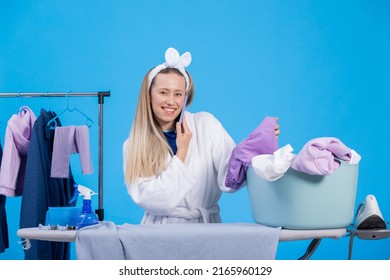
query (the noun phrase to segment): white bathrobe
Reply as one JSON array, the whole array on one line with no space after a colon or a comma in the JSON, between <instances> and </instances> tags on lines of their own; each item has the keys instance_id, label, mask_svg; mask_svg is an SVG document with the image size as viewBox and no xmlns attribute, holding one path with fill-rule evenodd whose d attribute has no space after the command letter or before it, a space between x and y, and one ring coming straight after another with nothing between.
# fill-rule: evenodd
<instances>
[{"instance_id":1,"label":"white bathrobe","mask_svg":"<svg viewBox=\"0 0 390 280\"><path fill-rule=\"evenodd\" d=\"M167 155L167 165L165 170L157 176L140 178L136 183L127 185L127 190L134 202L144 209L145 213L141 223L145 224L166 223L214 223L221 222L219 211L218 201L222 192L234 192L234 189L227 188L224 184L228 160L236 144L220 123L212 114L204 112L195 113L185 112L187 124L192 133L192 137L186 159L184 163L176 156ZM126 139L123 148L124 171L126 166L128 148Z\"/></svg>"}]
</instances>

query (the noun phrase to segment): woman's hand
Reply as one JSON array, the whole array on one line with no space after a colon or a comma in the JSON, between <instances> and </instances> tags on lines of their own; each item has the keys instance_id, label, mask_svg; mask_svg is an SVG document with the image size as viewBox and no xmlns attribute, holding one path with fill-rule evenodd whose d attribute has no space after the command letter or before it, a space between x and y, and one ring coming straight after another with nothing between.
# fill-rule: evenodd
<instances>
[{"instance_id":1,"label":"woman's hand","mask_svg":"<svg viewBox=\"0 0 390 280\"><path fill-rule=\"evenodd\" d=\"M185 116L183 116L183 121L181 125L179 121L176 124L176 130L177 136L176 140L177 150L176 156L177 156L184 162L185 159L187 154L190 142L192 137L192 133L189 129L187 125Z\"/></svg>"},{"instance_id":2,"label":"woman's hand","mask_svg":"<svg viewBox=\"0 0 390 280\"><path fill-rule=\"evenodd\" d=\"M274 128L276 139L277 137L277 140L280 133L279 127L280 129L280 127L278 123L277 123L279 119L278 117L275 117L276 120L275 129Z\"/></svg>"}]
</instances>

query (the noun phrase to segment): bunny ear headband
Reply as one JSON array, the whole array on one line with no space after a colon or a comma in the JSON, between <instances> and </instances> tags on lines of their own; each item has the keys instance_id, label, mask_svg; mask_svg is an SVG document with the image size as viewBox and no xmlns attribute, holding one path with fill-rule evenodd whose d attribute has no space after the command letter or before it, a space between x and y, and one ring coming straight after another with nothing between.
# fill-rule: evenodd
<instances>
[{"instance_id":1,"label":"bunny ear headband","mask_svg":"<svg viewBox=\"0 0 390 280\"><path fill-rule=\"evenodd\" d=\"M190 53L186 52L180 56L178 51L176 49L172 48L168 48L166 51L165 56L165 62L153 68L149 75L148 80L148 87L150 88L151 83L156 75L162 70L166 68L175 68L180 71L183 75L186 81L186 91L188 91L189 85L189 78L184 68L190 65L192 58Z\"/></svg>"}]
</instances>

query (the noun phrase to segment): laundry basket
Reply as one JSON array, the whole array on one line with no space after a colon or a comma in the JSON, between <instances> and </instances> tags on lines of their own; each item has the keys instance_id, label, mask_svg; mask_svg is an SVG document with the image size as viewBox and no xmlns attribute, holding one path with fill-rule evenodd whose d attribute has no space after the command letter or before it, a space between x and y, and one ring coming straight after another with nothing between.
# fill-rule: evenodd
<instances>
[{"instance_id":1,"label":"laundry basket","mask_svg":"<svg viewBox=\"0 0 390 280\"><path fill-rule=\"evenodd\" d=\"M346 227L352 223L354 213L358 176L358 164L349 164L344 162L340 162L340 166L333 174L324 176L316 175L311 175L296 171L291 168L280 178L275 181L268 181L256 175L251 165L247 172L247 184L252 213L255 222L264 225L289 229L325 229Z\"/></svg>"}]
</instances>

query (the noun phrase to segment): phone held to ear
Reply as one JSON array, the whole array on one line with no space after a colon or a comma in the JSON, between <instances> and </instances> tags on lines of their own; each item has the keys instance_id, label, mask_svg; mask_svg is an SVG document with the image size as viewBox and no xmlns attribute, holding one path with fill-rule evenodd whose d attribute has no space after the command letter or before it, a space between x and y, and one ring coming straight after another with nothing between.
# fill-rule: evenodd
<instances>
[{"instance_id":1,"label":"phone held to ear","mask_svg":"<svg viewBox=\"0 0 390 280\"><path fill-rule=\"evenodd\" d=\"M185 107L186 109L188 96L186 93L182 109L179 120L180 124L182 124L185 110Z\"/></svg>"}]
</instances>

